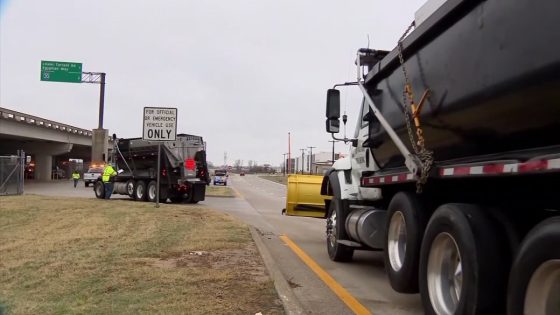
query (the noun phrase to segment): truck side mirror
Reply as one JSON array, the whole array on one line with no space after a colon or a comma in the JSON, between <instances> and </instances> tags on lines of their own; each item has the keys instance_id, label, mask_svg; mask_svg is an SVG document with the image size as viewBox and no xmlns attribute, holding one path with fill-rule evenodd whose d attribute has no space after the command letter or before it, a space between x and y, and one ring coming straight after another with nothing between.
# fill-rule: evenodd
<instances>
[{"instance_id":1,"label":"truck side mirror","mask_svg":"<svg viewBox=\"0 0 560 315\"><path fill-rule=\"evenodd\" d=\"M329 119L334 119L338 120L340 117L340 91L335 89L329 89L327 93L327 97L326 116Z\"/></svg>"},{"instance_id":2,"label":"truck side mirror","mask_svg":"<svg viewBox=\"0 0 560 315\"><path fill-rule=\"evenodd\" d=\"M327 119L326 122L326 129L328 133L338 133L340 130L340 122L338 118L334 119Z\"/></svg>"}]
</instances>

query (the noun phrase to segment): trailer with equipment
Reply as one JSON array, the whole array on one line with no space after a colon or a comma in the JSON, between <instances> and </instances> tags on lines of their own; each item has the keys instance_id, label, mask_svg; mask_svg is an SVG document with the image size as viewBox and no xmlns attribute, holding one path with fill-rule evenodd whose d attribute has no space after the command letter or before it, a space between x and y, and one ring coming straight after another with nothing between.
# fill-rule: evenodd
<instances>
[{"instance_id":1,"label":"trailer with equipment","mask_svg":"<svg viewBox=\"0 0 560 315\"><path fill-rule=\"evenodd\" d=\"M560 96L560 33L558 29L560 2L555 0L478 1L446 0L430 14L420 13L392 51L361 49L356 53L357 81L338 84L327 92L326 128L334 139L351 143L350 156L337 161L324 177L321 186L321 194L333 198L325 201L327 255L334 261L350 261L355 250L383 250L386 270L392 287L402 293L420 293L426 314L560 314ZM352 138L334 136L340 129L340 87L356 86L362 93L363 98L355 132ZM305 215L305 211L292 212L286 214Z\"/></svg>"}]
</instances>

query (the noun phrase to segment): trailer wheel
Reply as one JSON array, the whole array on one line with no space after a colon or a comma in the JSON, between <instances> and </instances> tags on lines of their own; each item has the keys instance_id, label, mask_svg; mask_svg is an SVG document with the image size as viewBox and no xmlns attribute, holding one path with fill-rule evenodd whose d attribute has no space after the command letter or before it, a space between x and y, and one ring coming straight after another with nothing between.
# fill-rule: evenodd
<instances>
[{"instance_id":1,"label":"trailer wheel","mask_svg":"<svg viewBox=\"0 0 560 315\"><path fill-rule=\"evenodd\" d=\"M135 181L133 179L129 179L126 183L126 192L129 197L134 198L135 185Z\"/></svg>"},{"instance_id":2,"label":"trailer wheel","mask_svg":"<svg viewBox=\"0 0 560 315\"><path fill-rule=\"evenodd\" d=\"M153 180L149 182L147 188L147 200L150 202L156 202L157 196L157 182Z\"/></svg>"},{"instance_id":3,"label":"trailer wheel","mask_svg":"<svg viewBox=\"0 0 560 315\"><path fill-rule=\"evenodd\" d=\"M507 305L509 315L533 314L542 315L555 315L560 314L560 217L554 217L544 221L531 230L522 243L513 264L509 280Z\"/></svg>"},{"instance_id":4,"label":"trailer wheel","mask_svg":"<svg viewBox=\"0 0 560 315\"><path fill-rule=\"evenodd\" d=\"M140 180L137 180L134 189L134 199L138 201L145 201L146 199L146 184L144 181Z\"/></svg>"},{"instance_id":5,"label":"trailer wheel","mask_svg":"<svg viewBox=\"0 0 560 315\"><path fill-rule=\"evenodd\" d=\"M333 197L329 206L329 213L327 217L327 221L326 232L327 236L326 240L328 253L331 260L342 262L351 260L353 255L354 249L351 247L338 243L338 240L347 240L349 239L345 230L346 212L345 214L342 208L342 202L339 198Z\"/></svg>"},{"instance_id":6,"label":"trailer wheel","mask_svg":"<svg viewBox=\"0 0 560 315\"><path fill-rule=\"evenodd\" d=\"M102 181L96 181L94 184L94 190L95 194L98 199L104 199L105 193L104 185Z\"/></svg>"},{"instance_id":7,"label":"trailer wheel","mask_svg":"<svg viewBox=\"0 0 560 315\"><path fill-rule=\"evenodd\" d=\"M427 215L415 195L407 192L399 192L392 199L387 210L386 239L384 253L385 266L391 285L395 291L403 293L416 293L419 291L418 282L418 273L420 250L423 236L427 221Z\"/></svg>"},{"instance_id":8,"label":"trailer wheel","mask_svg":"<svg viewBox=\"0 0 560 315\"><path fill-rule=\"evenodd\" d=\"M507 242L503 239L503 235L496 231L497 224L493 223L482 209L474 205L460 204L447 204L439 207L434 213L427 226L421 248L420 263L420 291L425 313L430 314L504 314L507 275L509 268Z\"/></svg>"}]
</instances>

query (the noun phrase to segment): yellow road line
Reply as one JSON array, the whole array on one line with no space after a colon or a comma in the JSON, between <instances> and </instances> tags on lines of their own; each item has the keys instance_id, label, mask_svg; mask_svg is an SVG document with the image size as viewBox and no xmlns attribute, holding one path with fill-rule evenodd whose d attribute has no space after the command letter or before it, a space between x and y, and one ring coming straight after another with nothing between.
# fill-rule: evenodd
<instances>
[{"instance_id":1,"label":"yellow road line","mask_svg":"<svg viewBox=\"0 0 560 315\"><path fill-rule=\"evenodd\" d=\"M371 315L372 313L365 307L360 303L345 289L339 284L311 258L299 247L285 235L281 235L280 238L282 240L291 248L294 253L300 257L306 265L314 271L319 277L355 314L362 315Z\"/></svg>"}]
</instances>

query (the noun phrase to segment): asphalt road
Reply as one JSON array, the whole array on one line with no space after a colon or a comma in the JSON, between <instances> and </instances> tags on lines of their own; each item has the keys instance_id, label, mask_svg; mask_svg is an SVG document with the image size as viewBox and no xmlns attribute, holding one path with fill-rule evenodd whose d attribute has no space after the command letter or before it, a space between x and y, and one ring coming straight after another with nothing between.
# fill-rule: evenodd
<instances>
[{"instance_id":1,"label":"asphalt road","mask_svg":"<svg viewBox=\"0 0 560 315\"><path fill-rule=\"evenodd\" d=\"M394 292L390 286L384 268L382 252L355 251L353 262L345 263L333 262L328 258L325 241L325 219L282 216L281 211L285 207L286 187L282 185L252 175L242 176L231 175L228 183L241 195L236 199L208 198L204 203L208 206L228 212L254 226L266 236L265 242L286 278L293 284L294 291L304 306L310 313L321 314L354 314L331 290L285 244L278 236L286 235L355 298L373 314L385 315L402 315L423 314L419 294L407 295Z\"/></svg>"},{"instance_id":2,"label":"asphalt road","mask_svg":"<svg viewBox=\"0 0 560 315\"><path fill-rule=\"evenodd\" d=\"M284 243L279 237L284 234L299 247L362 305L375 315L410 315L423 314L419 294L411 295L398 294L391 289L384 271L382 252L355 251L353 262L339 263L330 261L326 252L325 235L325 219L282 216L281 211L285 206L286 186L251 175L243 176L231 175L228 182L240 195L235 198L208 197L200 205L226 212L255 227L262 234L265 243L283 275L290 284L305 310L311 314L351 314L355 313ZM27 182L25 188L25 194L32 194L95 198L92 188L85 188L82 181L75 189L71 181L57 181L46 183ZM125 196L113 195L115 199L130 199Z\"/></svg>"}]
</instances>

